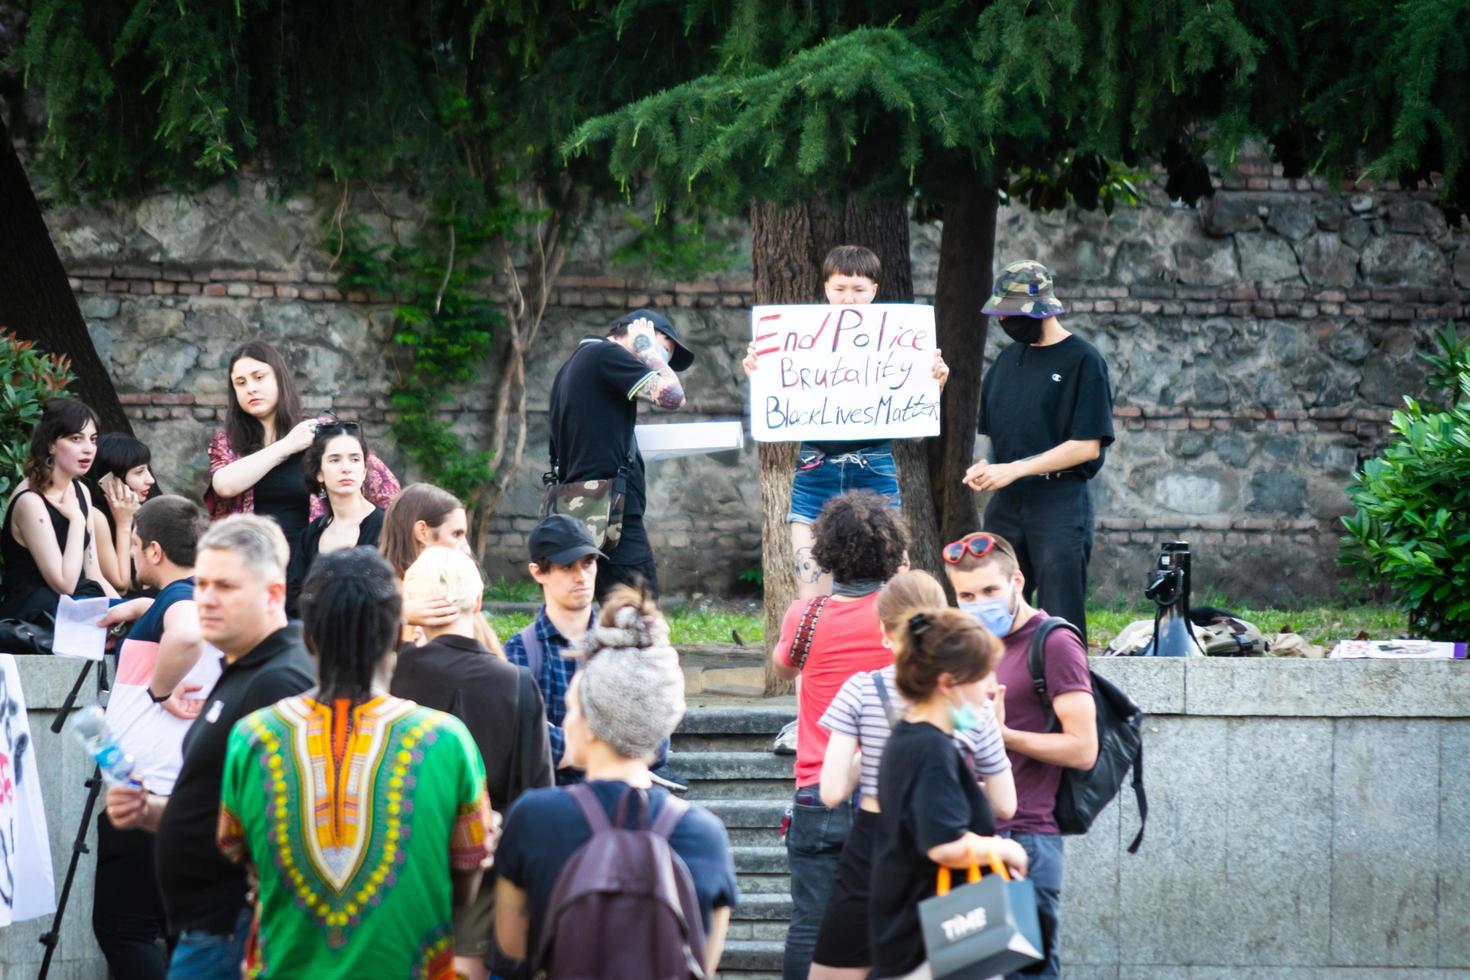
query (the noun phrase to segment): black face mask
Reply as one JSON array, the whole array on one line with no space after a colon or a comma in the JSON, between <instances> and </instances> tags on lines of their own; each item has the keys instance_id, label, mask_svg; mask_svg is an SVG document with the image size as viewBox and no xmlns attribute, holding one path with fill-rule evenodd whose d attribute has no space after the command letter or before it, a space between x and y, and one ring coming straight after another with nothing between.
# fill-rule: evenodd
<instances>
[{"instance_id":1,"label":"black face mask","mask_svg":"<svg viewBox=\"0 0 1470 980\"><path fill-rule=\"evenodd\" d=\"M1035 344L1042 336L1043 320L1027 316L1008 316L1000 318L1000 324L1005 333L1014 341L1026 344Z\"/></svg>"}]
</instances>

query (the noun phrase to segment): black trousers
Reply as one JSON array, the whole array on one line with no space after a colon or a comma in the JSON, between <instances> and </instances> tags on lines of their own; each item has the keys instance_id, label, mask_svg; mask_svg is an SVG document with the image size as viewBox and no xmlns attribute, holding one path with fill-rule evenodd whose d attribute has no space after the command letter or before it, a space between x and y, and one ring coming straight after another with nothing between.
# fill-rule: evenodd
<instances>
[{"instance_id":1,"label":"black trousers","mask_svg":"<svg viewBox=\"0 0 1470 980\"><path fill-rule=\"evenodd\" d=\"M595 589L595 598L599 604L603 602L607 594L615 585L622 584L646 591L657 600L659 590L655 563L642 515L625 517L619 542L616 548L607 553L608 559L598 561Z\"/></svg>"},{"instance_id":2,"label":"black trousers","mask_svg":"<svg viewBox=\"0 0 1470 980\"><path fill-rule=\"evenodd\" d=\"M115 829L103 812L98 819L98 840L93 915L93 931L115 980L164 980L173 937L169 935L154 868L154 836L145 830L122 831Z\"/></svg>"},{"instance_id":3,"label":"black trousers","mask_svg":"<svg viewBox=\"0 0 1470 980\"><path fill-rule=\"evenodd\" d=\"M1021 571L1025 577L1024 598L1032 605L1068 620L1086 634L1087 567L1093 544L1093 510L1088 481L1068 478L1047 481L1033 478L997 491L988 503L983 528L1006 539L1014 546Z\"/></svg>"}]
</instances>

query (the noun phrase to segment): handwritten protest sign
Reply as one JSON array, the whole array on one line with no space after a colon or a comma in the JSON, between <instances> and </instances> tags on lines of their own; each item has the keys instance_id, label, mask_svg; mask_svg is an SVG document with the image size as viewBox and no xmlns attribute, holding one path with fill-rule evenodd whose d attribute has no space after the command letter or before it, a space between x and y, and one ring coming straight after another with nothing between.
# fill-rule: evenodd
<instances>
[{"instance_id":1,"label":"handwritten protest sign","mask_svg":"<svg viewBox=\"0 0 1470 980\"><path fill-rule=\"evenodd\" d=\"M932 306L873 303L859 306L794 305L753 307L752 323L759 364L751 379L751 429L754 440L770 442L813 440L865 440L935 436L940 431L940 390L931 373L936 333Z\"/></svg>"}]
</instances>

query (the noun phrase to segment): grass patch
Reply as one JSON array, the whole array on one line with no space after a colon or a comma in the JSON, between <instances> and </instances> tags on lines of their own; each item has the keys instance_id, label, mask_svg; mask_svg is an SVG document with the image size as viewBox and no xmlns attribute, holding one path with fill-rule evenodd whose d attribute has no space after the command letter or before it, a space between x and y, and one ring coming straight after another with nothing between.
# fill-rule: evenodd
<instances>
[{"instance_id":1,"label":"grass patch","mask_svg":"<svg viewBox=\"0 0 1470 980\"><path fill-rule=\"evenodd\" d=\"M484 596L485 602L530 602L539 603L542 597L540 588L533 580L525 579L512 580L498 579L487 586Z\"/></svg>"},{"instance_id":2,"label":"grass patch","mask_svg":"<svg viewBox=\"0 0 1470 980\"><path fill-rule=\"evenodd\" d=\"M679 608L668 613L672 643L676 646L706 644L734 644L732 632L737 632L746 646L761 647L764 642L764 618L758 610L752 611L723 609ZM489 615L489 621L502 640L525 627L533 618L532 614L507 613Z\"/></svg>"}]
</instances>

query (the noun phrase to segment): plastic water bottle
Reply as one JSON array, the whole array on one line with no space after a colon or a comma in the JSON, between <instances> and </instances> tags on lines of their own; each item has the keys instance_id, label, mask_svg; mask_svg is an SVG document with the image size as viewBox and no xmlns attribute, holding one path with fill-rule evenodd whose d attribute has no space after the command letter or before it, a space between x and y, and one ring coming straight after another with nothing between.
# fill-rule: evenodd
<instances>
[{"instance_id":1,"label":"plastic water bottle","mask_svg":"<svg viewBox=\"0 0 1470 980\"><path fill-rule=\"evenodd\" d=\"M78 710L70 723L70 728L84 748L95 760L105 782L111 785L142 785L133 776L136 760L122 748L105 722L105 713L101 707L92 706Z\"/></svg>"}]
</instances>

